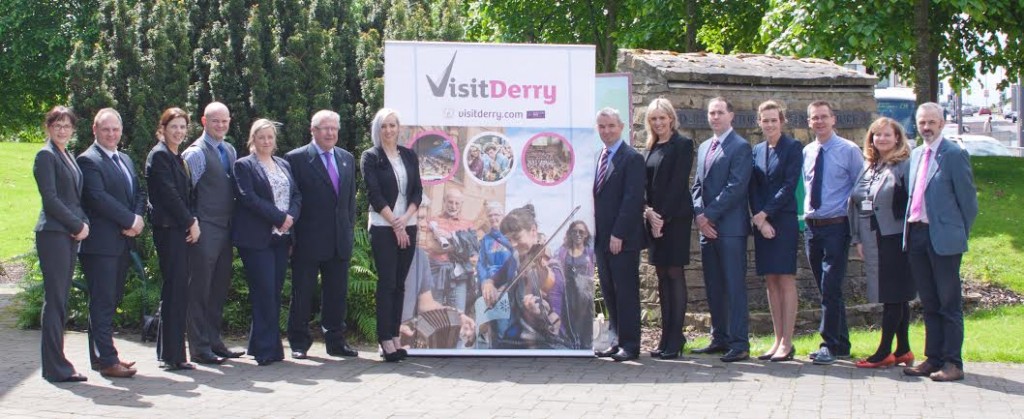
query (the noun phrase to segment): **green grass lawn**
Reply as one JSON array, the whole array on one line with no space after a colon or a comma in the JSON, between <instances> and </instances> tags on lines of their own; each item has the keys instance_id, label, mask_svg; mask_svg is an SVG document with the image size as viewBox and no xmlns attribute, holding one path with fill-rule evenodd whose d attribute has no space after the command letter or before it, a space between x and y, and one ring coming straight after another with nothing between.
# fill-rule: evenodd
<instances>
[{"instance_id":1,"label":"green grass lawn","mask_svg":"<svg viewBox=\"0 0 1024 419\"><path fill-rule=\"evenodd\" d=\"M0 260L6 260L29 251L33 245L33 229L38 218L41 203L32 173L32 166L36 152L43 146L39 143L22 143L0 142L0 203L0 219L5 220L0 225Z\"/></svg>"},{"instance_id":2,"label":"green grass lawn","mask_svg":"<svg viewBox=\"0 0 1024 419\"><path fill-rule=\"evenodd\" d=\"M1020 363L1024 362L1024 341L1018 338L1024 334L1024 306L1010 306L975 312L965 318L965 340L963 348L963 356L966 362L1007 362ZM851 329L852 360L862 359L874 353L880 339L880 330ZM806 359L807 354L817 349L821 339L816 333L799 336L794 340L798 358ZM911 323L910 332L911 347L918 360L924 360L924 327L922 322ZM751 356L757 356L770 348L774 338L770 336L751 338ZM686 344L688 349L705 347L709 342L709 338L700 338Z\"/></svg>"},{"instance_id":3,"label":"green grass lawn","mask_svg":"<svg viewBox=\"0 0 1024 419\"><path fill-rule=\"evenodd\" d=\"M969 245L969 250L964 256L961 274L966 278L991 282L1003 285L1020 293L1024 293L1024 224L1020 220L1024 214L1024 160L1018 158L1002 157L978 157L972 159L978 194L980 213L972 230Z\"/></svg>"}]
</instances>

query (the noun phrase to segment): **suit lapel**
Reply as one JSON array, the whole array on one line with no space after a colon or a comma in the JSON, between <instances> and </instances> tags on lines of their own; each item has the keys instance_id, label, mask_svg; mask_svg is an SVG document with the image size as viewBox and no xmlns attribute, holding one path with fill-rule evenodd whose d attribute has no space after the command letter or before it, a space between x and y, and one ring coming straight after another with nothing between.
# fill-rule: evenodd
<instances>
[{"instance_id":1,"label":"suit lapel","mask_svg":"<svg viewBox=\"0 0 1024 419\"><path fill-rule=\"evenodd\" d=\"M97 143L90 146L94 148L93 152L97 153L103 163L103 170L107 171L108 177L113 178L115 183L120 183L121 189L124 193L125 199L130 201L129 185L126 185L126 180L123 172L116 162L101 149Z\"/></svg>"},{"instance_id":2,"label":"suit lapel","mask_svg":"<svg viewBox=\"0 0 1024 419\"><path fill-rule=\"evenodd\" d=\"M320 153L320 149L315 144L311 143L308 146L309 163L322 180L329 188L333 189L330 178Z\"/></svg>"}]
</instances>

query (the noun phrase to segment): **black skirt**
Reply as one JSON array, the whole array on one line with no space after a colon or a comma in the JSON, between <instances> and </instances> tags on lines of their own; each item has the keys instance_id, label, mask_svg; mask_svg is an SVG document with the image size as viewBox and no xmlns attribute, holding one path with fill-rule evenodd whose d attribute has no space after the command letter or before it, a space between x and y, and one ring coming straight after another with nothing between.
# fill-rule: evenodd
<instances>
[{"instance_id":1,"label":"black skirt","mask_svg":"<svg viewBox=\"0 0 1024 419\"><path fill-rule=\"evenodd\" d=\"M911 273L908 255L902 248L903 235L899 234L884 236L878 234L878 230L876 230L879 260L878 269L879 295L879 303L897 303L908 302L914 299L916 295L916 285Z\"/></svg>"}]
</instances>

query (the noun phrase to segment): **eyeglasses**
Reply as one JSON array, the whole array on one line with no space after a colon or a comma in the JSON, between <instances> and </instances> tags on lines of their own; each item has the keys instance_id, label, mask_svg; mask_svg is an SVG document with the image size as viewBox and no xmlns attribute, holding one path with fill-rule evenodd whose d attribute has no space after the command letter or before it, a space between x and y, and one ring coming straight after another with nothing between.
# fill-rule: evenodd
<instances>
[{"instance_id":1,"label":"eyeglasses","mask_svg":"<svg viewBox=\"0 0 1024 419\"><path fill-rule=\"evenodd\" d=\"M334 126L317 126L316 129L321 131L330 132L338 132L340 129L340 127Z\"/></svg>"},{"instance_id":2,"label":"eyeglasses","mask_svg":"<svg viewBox=\"0 0 1024 419\"><path fill-rule=\"evenodd\" d=\"M51 128L55 130L69 130L73 129L73 125L67 124L53 124L55 125L51 125Z\"/></svg>"}]
</instances>

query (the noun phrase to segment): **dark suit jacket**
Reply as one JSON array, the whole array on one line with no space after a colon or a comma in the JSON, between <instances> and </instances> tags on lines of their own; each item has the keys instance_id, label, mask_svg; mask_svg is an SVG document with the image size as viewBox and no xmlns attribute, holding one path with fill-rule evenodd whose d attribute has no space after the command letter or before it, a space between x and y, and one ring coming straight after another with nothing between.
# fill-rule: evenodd
<instances>
[{"instance_id":1,"label":"dark suit jacket","mask_svg":"<svg viewBox=\"0 0 1024 419\"><path fill-rule=\"evenodd\" d=\"M60 152L48 139L45 145L36 155L33 168L33 173L42 201L42 207L34 231L54 231L67 233L72 235L80 233L89 220L81 205L82 181L81 172L73 157L68 153L69 160L61 157Z\"/></svg>"},{"instance_id":2,"label":"dark suit jacket","mask_svg":"<svg viewBox=\"0 0 1024 419\"><path fill-rule=\"evenodd\" d=\"M685 187L688 183L693 161L694 146L692 140L675 132L666 144L659 146L664 157L656 167L653 174L648 180L646 203L666 221L675 218L693 219L693 207L689 192Z\"/></svg>"},{"instance_id":3,"label":"dark suit jacket","mask_svg":"<svg viewBox=\"0 0 1024 419\"><path fill-rule=\"evenodd\" d=\"M766 159L768 152L768 146L767 141L762 142L753 147L753 170L750 178L749 189L749 198L750 214L756 214L764 210L770 220L776 218L781 214L794 217L797 211L797 205L795 193L800 177L803 164L802 144L794 139L783 134L775 147L775 153L778 157L778 163L774 170L768 170Z\"/></svg>"},{"instance_id":4,"label":"dark suit jacket","mask_svg":"<svg viewBox=\"0 0 1024 419\"><path fill-rule=\"evenodd\" d=\"M339 193L335 194L330 178L319 153L319 148L312 142L304 146L290 151L285 157L291 167L293 177L303 198L299 218L293 227L295 243L293 257L304 260L321 261L337 257L348 260L351 256L354 237L355 209L355 165L354 158L349 152L334 146L333 154L339 175Z\"/></svg>"},{"instance_id":5,"label":"dark suit jacket","mask_svg":"<svg viewBox=\"0 0 1024 419\"><path fill-rule=\"evenodd\" d=\"M925 209L929 223L929 235L936 254L943 255L952 255L964 253L968 250L968 235L978 212L977 195L968 153L952 142L943 138L936 151L935 164L929 166L927 175L928 179L924 193ZM908 198L906 216L909 221L918 173L926 145L921 145L914 149L910 157ZM907 222L904 226L904 240L906 240Z\"/></svg>"},{"instance_id":6,"label":"dark suit jacket","mask_svg":"<svg viewBox=\"0 0 1024 419\"><path fill-rule=\"evenodd\" d=\"M150 206L149 210L150 224L154 227L175 228L186 230L191 226L195 218L195 199L192 189L192 184L180 155L172 153L163 142L159 142L150 152L147 158L145 171L147 183L150 190Z\"/></svg>"},{"instance_id":7,"label":"dark suit jacket","mask_svg":"<svg viewBox=\"0 0 1024 419\"><path fill-rule=\"evenodd\" d=\"M692 188L692 195L695 215L704 214L714 225L719 236L747 236L750 230L750 216L747 203L748 187L752 169L752 150L750 144L733 130L722 142L708 162L710 166L705 168L706 155L710 152L711 141L705 141L700 145L697 156L697 170Z\"/></svg>"},{"instance_id":8,"label":"dark suit jacket","mask_svg":"<svg viewBox=\"0 0 1024 419\"><path fill-rule=\"evenodd\" d=\"M643 156L624 141L612 157L607 178L599 190L594 191L595 219L595 250L600 251L608 251L610 237L615 236L623 241L623 251L638 251L646 245L643 223L644 191L646 176Z\"/></svg>"},{"instance_id":9,"label":"dark suit jacket","mask_svg":"<svg viewBox=\"0 0 1024 419\"><path fill-rule=\"evenodd\" d=\"M386 207L393 209L398 197L398 186L396 177L390 162L382 148L374 147L363 151L360 163L369 203L372 209L378 213ZM414 151L402 146L398 146L399 153L407 173L408 183L405 193L408 205L420 206L423 190L419 174L418 159Z\"/></svg>"},{"instance_id":10,"label":"dark suit jacket","mask_svg":"<svg viewBox=\"0 0 1024 419\"><path fill-rule=\"evenodd\" d=\"M294 221L298 221L302 200L301 195L291 172L290 165L284 159L274 156L273 160L288 178L290 187L290 198L287 212L281 211L275 206L273 191L268 178L254 153L237 160L234 164L237 203L232 224L232 241L235 246L249 248L264 248L269 246L273 227L280 227L288 215L292 216Z\"/></svg>"},{"instance_id":11,"label":"dark suit jacket","mask_svg":"<svg viewBox=\"0 0 1024 419\"><path fill-rule=\"evenodd\" d=\"M133 242L129 237L123 235L121 231L132 227L136 215L143 216L147 201L146 192L136 173L135 166L125 153L117 152L118 156L126 167L133 182L129 185L123 172L113 160L95 143L78 156L77 161L83 172L83 208L91 220L89 237L82 243L81 253L117 256L124 253Z\"/></svg>"}]
</instances>

